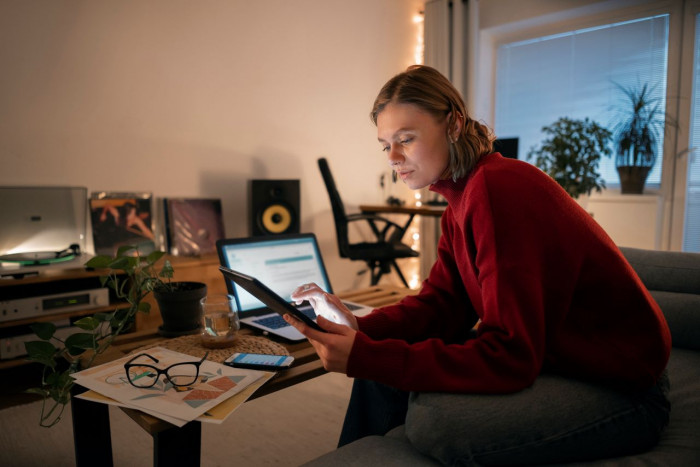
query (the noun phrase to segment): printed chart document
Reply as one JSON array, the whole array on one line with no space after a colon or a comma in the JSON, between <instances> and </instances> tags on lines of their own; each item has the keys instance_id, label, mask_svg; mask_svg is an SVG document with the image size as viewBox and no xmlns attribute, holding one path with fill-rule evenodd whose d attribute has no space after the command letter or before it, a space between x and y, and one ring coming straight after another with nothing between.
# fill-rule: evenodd
<instances>
[{"instance_id":1,"label":"printed chart document","mask_svg":"<svg viewBox=\"0 0 700 467\"><path fill-rule=\"evenodd\" d=\"M129 356L73 374L76 383L93 391L114 400L116 405L134 408L169 422L177 426L182 426L192 420L206 418L206 413L216 412L215 407L233 397L260 380L266 381L272 375L267 372L234 368L206 360L201 364L198 381L191 386L184 388L173 387L162 374L154 386L149 388L136 388L127 379L124 366L134 355ZM199 360L191 356L159 347L148 349L148 354L159 360L156 367L165 368L172 364ZM88 396L89 401L100 399ZM108 403L106 399L98 401Z\"/></svg>"}]
</instances>

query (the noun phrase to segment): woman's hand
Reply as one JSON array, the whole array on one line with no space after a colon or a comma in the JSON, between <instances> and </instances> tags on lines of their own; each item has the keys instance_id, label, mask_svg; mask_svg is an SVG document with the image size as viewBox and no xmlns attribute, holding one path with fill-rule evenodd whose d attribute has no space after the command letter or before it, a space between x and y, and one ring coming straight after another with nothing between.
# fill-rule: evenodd
<instances>
[{"instance_id":1,"label":"woman's hand","mask_svg":"<svg viewBox=\"0 0 700 467\"><path fill-rule=\"evenodd\" d=\"M307 337L319 356L326 370L336 372L347 373L347 364L358 327L356 318L342 303L339 298L331 294L326 293L315 284L307 284L296 289L290 297L298 303L305 300L309 300L317 315L317 324L327 332L322 332L309 327L302 322L289 315L284 315L284 319Z\"/></svg>"},{"instance_id":2,"label":"woman's hand","mask_svg":"<svg viewBox=\"0 0 700 467\"><path fill-rule=\"evenodd\" d=\"M305 300L310 303L316 314L322 316L328 320L338 324L346 325L354 330L358 330L358 326L356 318L337 296L327 293L313 282L299 287L292 292L291 297L298 305Z\"/></svg>"},{"instance_id":3,"label":"woman's hand","mask_svg":"<svg viewBox=\"0 0 700 467\"><path fill-rule=\"evenodd\" d=\"M307 337L319 356L324 368L328 371L346 374L349 356L354 342L356 331L347 326L334 323L326 319L322 316L318 316L317 323L321 328L327 331L326 333L311 328L287 313L284 317L284 319Z\"/></svg>"}]
</instances>

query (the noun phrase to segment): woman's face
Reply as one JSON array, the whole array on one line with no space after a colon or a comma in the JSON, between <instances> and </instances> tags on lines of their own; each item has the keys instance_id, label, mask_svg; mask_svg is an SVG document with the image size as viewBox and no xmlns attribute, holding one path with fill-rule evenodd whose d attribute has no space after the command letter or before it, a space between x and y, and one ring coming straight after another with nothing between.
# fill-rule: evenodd
<instances>
[{"instance_id":1,"label":"woman's face","mask_svg":"<svg viewBox=\"0 0 700 467\"><path fill-rule=\"evenodd\" d=\"M449 144L447 134L447 118L440 121L414 104L392 103L386 105L377 118L378 139L387 155L390 164L399 177L412 189L418 189L428 186L441 178L447 168L449 160Z\"/></svg>"}]
</instances>

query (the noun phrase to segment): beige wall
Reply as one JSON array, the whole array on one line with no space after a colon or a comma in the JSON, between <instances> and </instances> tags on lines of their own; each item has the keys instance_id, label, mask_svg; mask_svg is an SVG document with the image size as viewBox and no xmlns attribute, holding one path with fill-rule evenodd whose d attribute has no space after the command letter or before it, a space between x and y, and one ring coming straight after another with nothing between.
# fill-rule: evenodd
<instances>
[{"instance_id":1,"label":"beige wall","mask_svg":"<svg viewBox=\"0 0 700 467\"><path fill-rule=\"evenodd\" d=\"M369 281L354 275L362 266L338 258L328 199L315 163L318 156L328 157L348 207L382 199L377 180L386 167L367 113L380 86L392 75L412 63L417 30L411 19L424 2L417 0L221 0L185 1L163 0L2 0L0 10L0 185L80 185L91 191L151 191L156 197L193 196L220 197L223 201L227 237L247 235L246 181L251 178L300 178L302 190L302 229L318 234L335 289L344 290Z\"/></svg>"}]
</instances>

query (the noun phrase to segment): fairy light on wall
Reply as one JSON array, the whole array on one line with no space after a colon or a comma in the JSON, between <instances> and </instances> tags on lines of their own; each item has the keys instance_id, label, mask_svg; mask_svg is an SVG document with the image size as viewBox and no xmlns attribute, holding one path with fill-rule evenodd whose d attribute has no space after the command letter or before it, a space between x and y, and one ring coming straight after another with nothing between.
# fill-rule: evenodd
<instances>
[{"instance_id":1,"label":"fairy light on wall","mask_svg":"<svg viewBox=\"0 0 700 467\"><path fill-rule=\"evenodd\" d=\"M416 28L416 41L414 49L414 60L415 64L423 64L424 60L424 13L421 11L413 16L412 21ZM419 287L421 282L420 273L420 257L408 259L408 265L407 271L409 287L415 289ZM410 245L413 250L420 251L420 216L415 216L407 232L407 236L411 241ZM422 206L422 195L419 190L414 193L414 205L418 207Z\"/></svg>"},{"instance_id":2,"label":"fairy light on wall","mask_svg":"<svg viewBox=\"0 0 700 467\"><path fill-rule=\"evenodd\" d=\"M416 27L416 42L414 54L414 58L415 64L423 64L424 58L424 13L421 11L413 16L412 20Z\"/></svg>"},{"instance_id":3,"label":"fairy light on wall","mask_svg":"<svg viewBox=\"0 0 700 467\"><path fill-rule=\"evenodd\" d=\"M423 64L424 60L424 13L421 11L412 16L412 22L415 26L416 36L414 50L414 64ZM421 282L420 271L420 256L415 258L409 258L400 260L402 265L401 268L405 274L410 288L415 289L420 287ZM413 250L419 251L421 238L420 231L420 225L421 221L420 216L415 216L411 224L406 231L404 238ZM422 195L420 191L415 191L413 200L408 202L418 207L422 206Z\"/></svg>"}]
</instances>

